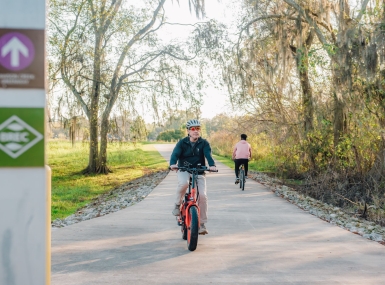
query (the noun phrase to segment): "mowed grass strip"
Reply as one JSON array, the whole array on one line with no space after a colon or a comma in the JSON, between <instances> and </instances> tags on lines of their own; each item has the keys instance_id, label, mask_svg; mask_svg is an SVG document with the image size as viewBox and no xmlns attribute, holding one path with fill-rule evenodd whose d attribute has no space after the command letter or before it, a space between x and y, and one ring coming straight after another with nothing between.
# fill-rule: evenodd
<instances>
[{"instance_id":1,"label":"mowed grass strip","mask_svg":"<svg viewBox=\"0 0 385 285\"><path fill-rule=\"evenodd\" d=\"M110 143L108 146L108 165L113 172L107 175L84 175L80 173L88 164L88 157L89 147L87 143L76 143L74 147L67 141L50 141L48 144L48 163L52 170L52 193L51 216L52 220L59 218L64 218L72 214L79 208L83 206L99 195L107 192L127 182L149 173L167 169L168 166L166 161L152 145L136 144L136 147L131 143Z\"/></svg>"}]
</instances>

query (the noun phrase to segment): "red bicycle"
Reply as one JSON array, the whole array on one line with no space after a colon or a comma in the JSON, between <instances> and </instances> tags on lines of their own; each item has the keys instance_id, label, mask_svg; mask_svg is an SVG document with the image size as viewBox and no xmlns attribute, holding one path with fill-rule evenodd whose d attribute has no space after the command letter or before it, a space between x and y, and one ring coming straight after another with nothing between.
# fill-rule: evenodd
<instances>
[{"instance_id":1,"label":"red bicycle","mask_svg":"<svg viewBox=\"0 0 385 285\"><path fill-rule=\"evenodd\" d=\"M197 203L197 199L199 195L199 190L197 186L197 180L199 173L206 171L215 172L219 171L210 171L208 167L198 164L196 168L184 167L178 167L178 171L186 171L191 174L190 179L188 190L185 195L180 207L180 214L177 218L178 225L181 226L182 238L187 241L187 246L190 251L193 251L197 248L199 231L200 219L200 211L199 207Z\"/></svg>"}]
</instances>

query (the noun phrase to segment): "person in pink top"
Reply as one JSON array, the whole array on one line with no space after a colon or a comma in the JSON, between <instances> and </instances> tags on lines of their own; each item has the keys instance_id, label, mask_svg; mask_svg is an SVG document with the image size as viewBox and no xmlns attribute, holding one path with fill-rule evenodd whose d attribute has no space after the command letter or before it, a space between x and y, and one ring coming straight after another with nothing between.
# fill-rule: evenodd
<instances>
[{"instance_id":1,"label":"person in pink top","mask_svg":"<svg viewBox=\"0 0 385 285\"><path fill-rule=\"evenodd\" d=\"M250 160L251 156L251 148L250 144L246 141L247 137L247 135L245 134L241 134L241 139L234 147L232 158L234 160L235 164L235 173L236 177L235 184L239 184L239 168L243 163L245 167L245 175L247 179L248 170L248 161Z\"/></svg>"}]
</instances>

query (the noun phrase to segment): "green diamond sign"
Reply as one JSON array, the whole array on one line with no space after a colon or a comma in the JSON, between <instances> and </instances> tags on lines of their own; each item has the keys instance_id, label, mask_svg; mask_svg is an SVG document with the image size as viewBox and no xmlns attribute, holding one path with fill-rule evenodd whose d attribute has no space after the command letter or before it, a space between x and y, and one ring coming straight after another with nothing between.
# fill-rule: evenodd
<instances>
[{"instance_id":1,"label":"green diamond sign","mask_svg":"<svg viewBox=\"0 0 385 285\"><path fill-rule=\"evenodd\" d=\"M0 108L0 166L44 166L44 109L36 108L24 108L20 109L8 108Z\"/></svg>"}]
</instances>

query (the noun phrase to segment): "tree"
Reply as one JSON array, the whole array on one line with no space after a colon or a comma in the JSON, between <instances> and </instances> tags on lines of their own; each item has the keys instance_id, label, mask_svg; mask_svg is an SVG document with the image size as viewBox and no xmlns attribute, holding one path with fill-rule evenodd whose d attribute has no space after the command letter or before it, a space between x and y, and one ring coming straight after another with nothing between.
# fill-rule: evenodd
<instances>
[{"instance_id":1,"label":"tree","mask_svg":"<svg viewBox=\"0 0 385 285\"><path fill-rule=\"evenodd\" d=\"M177 129L173 130L169 130L161 132L157 137L157 140L171 142L171 141L175 141L183 138L185 135L181 130Z\"/></svg>"},{"instance_id":2,"label":"tree","mask_svg":"<svg viewBox=\"0 0 385 285\"><path fill-rule=\"evenodd\" d=\"M347 126L346 119L346 98L351 94L352 80L352 52L353 42L357 42L358 28L362 18L365 13L369 0L364 0L357 11L351 11L349 0L321 1L318 6L314 1L305 1L283 0L298 12L302 20L312 27L319 40L330 57L333 77L334 116L334 145L337 146L341 137L346 131ZM332 21L334 15L336 21Z\"/></svg>"},{"instance_id":3,"label":"tree","mask_svg":"<svg viewBox=\"0 0 385 285\"><path fill-rule=\"evenodd\" d=\"M313 92L310 77L309 55L314 37L314 31L307 23L301 20L297 11L281 1L266 2L256 1L244 1L245 15L240 24L238 39L235 45L234 58L225 71L225 79L232 95L233 103L247 109L254 117L255 122L272 122L285 128L298 137L300 141L307 140L314 127L314 107ZM314 167L314 155L309 148L307 152L310 164ZM241 88L233 88L238 81ZM296 122L302 119L302 123ZM300 88L295 87L298 83ZM300 90L302 94L297 95Z\"/></svg>"},{"instance_id":4,"label":"tree","mask_svg":"<svg viewBox=\"0 0 385 285\"><path fill-rule=\"evenodd\" d=\"M201 41L201 30L211 30L212 23L196 25L195 41L187 48L175 45L161 45L156 36L156 31L166 24L163 6L166 0L153 1L137 4L142 7L123 5L123 0L74 0L70 2L63 0L52 0L50 4L50 41L52 56L56 56L58 60L52 69L54 74L60 73L61 79L72 93L81 106L89 121L90 127L90 138L89 161L84 173L108 173L107 160L107 138L109 117L118 99L123 96L146 93L150 95L154 107L160 99L157 95L161 94L165 101L179 100L178 95L186 98L200 93L195 90L198 85L194 77L187 75L180 63L182 61L188 62L197 56L199 52L207 47L207 43L212 44L210 40ZM194 7L197 15L204 16L204 1L196 0L190 0L190 7ZM208 35L215 37L215 31ZM98 138L100 135L100 151ZM206 37L209 33L203 33ZM100 133L98 128L100 123Z\"/></svg>"},{"instance_id":5,"label":"tree","mask_svg":"<svg viewBox=\"0 0 385 285\"><path fill-rule=\"evenodd\" d=\"M281 125L287 125L291 133L296 133L297 120L294 115L298 113L303 120L303 135L299 139L308 137L309 142L313 139L307 135L313 132L315 115L322 121L325 116L333 122L334 152L337 153L338 145L349 136L349 119L352 123L352 112L356 108L352 100L356 95L357 81L362 82L362 71L375 70L377 66L375 60L377 56L375 37L372 31L376 27L374 14L382 11L380 2L374 0L369 10L367 9L369 1L347 1L343 0L327 1L305 1L284 0L267 2L261 1L246 1L246 7L253 7L244 18L240 27L235 63L236 69L228 66L226 80L231 89L237 80L241 81L241 89L232 89L234 103L246 102L258 121L271 121ZM319 83L320 79L315 76L319 69L328 64L331 76L331 82L326 75L323 84L324 90L331 90L330 97L333 101L333 105L325 108L334 112L330 117L329 112L315 114L315 108L312 84ZM299 82L293 78L292 58L288 57L288 47L294 55ZM329 58L326 63L315 63L312 74L310 74L310 65L323 56L320 47ZM316 150L307 149L311 164L315 165L314 156ZM302 102L296 107L298 84L302 93ZM250 99L254 100L255 104L250 104ZM250 21L250 14L254 17Z\"/></svg>"},{"instance_id":6,"label":"tree","mask_svg":"<svg viewBox=\"0 0 385 285\"><path fill-rule=\"evenodd\" d=\"M148 133L144 119L140 116L138 116L133 122L131 126L131 134L132 138L136 141L141 141L146 140Z\"/></svg>"}]
</instances>

